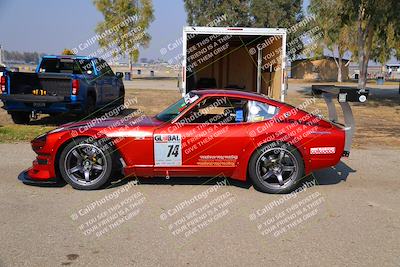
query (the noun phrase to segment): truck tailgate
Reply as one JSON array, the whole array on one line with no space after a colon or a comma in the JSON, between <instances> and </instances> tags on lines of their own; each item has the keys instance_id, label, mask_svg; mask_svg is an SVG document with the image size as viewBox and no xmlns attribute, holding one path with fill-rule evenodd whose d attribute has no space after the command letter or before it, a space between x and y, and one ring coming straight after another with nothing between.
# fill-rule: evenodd
<instances>
[{"instance_id":1,"label":"truck tailgate","mask_svg":"<svg viewBox=\"0 0 400 267\"><path fill-rule=\"evenodd\" d=\"M26 73L12 72L14 73L9 73L10 77L10 95L26 94L32 95L32 91L38 89L45 90L47 96L57 96L62 97L71 95L71 79L72 79L70 74L64 74L42 73Z\"/></svg>"}]
</instances>

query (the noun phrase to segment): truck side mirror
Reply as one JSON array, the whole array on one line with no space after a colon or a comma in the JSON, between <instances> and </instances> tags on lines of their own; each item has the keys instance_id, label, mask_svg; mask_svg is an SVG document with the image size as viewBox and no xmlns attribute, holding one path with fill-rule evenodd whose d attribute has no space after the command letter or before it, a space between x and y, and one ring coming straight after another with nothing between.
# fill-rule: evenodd
<instances>
[{"instance_id":1,"label":"truck side mirror","mask_svg":"<svg viewBox=\"0 0 400 267\"><path fill-rule=\"evenodd\" d=\"M123 73L121 72L116 72L116 77L119 78L123 78Z\"/></svg>"}]
</instances>

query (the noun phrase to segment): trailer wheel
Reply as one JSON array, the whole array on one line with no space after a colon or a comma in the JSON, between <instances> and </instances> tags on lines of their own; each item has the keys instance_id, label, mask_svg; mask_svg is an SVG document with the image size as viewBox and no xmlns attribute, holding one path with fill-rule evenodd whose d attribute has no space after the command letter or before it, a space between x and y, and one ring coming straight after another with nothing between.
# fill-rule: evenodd
<instances>
[{"instance_id":1,"label":"trailer wheel","mask_svg":"<svg viewBox=\"0 0 400 267\"><path fill-rule=\"evenodd\" d=\"M30 113L28 112L11 112L10 114L12 119L15 124L28 124L30 121Z\"/></svg>"}]
</instances>

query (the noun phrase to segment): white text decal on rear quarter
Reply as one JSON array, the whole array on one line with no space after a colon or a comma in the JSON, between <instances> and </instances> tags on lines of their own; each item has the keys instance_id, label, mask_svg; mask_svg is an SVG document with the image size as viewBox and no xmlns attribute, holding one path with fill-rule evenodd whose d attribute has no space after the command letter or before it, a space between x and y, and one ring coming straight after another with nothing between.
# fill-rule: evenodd
<instances>
[{"instance_id":1,"label":"white text decal on rear quarter","mask_svg":"<svg viewBox=\"0 0 400 267\"><path fill-rule=\"evenodd\" d=\"M315 148L310 148L310 154L335 154L336 150L336 148L334 147L313 147Z\"/></svg>"}]
</instances>

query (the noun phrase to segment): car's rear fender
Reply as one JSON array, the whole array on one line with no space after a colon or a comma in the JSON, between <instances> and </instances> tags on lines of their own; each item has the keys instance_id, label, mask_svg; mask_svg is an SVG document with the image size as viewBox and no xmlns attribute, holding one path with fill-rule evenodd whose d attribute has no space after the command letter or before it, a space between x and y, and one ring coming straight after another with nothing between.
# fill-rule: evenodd
<instances>
[{"instance_id":1,"label":"car's rear fender","mask_svg":"<svg viewBox=\"0 0 400 267\"><path fill-rule=\"evenodd\" d=\"M272 133L262 134L252 138L252 142L243 149L243 152L239 158L237 166L234 171L231 177L238 180L245 181L247 178L248 168L248 164L253 153L258 149L266 145L271 144L285 143L290 144L296 148L299 152L304 160L305 152L300 142L294 143L294 137L289 136L283 141L277 138L276 139L276 134L271 132ZM304 162L305 169L307 172L307 167L310 166Z\"/></svg>"}]
</instances>

